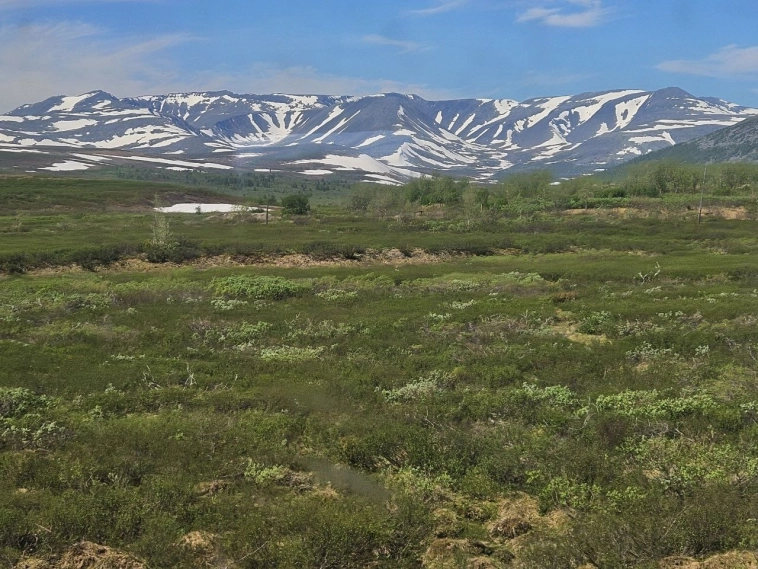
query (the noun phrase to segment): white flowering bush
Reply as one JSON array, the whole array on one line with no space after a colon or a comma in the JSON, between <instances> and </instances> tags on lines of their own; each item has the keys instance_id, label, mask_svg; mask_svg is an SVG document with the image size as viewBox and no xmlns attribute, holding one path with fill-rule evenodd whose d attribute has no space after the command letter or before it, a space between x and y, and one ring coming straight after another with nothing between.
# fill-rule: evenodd
<instances>
[{"instance_id":1,"label":"white flowering bush","mask_svg":"<svg viewBox=\"0 0 758 569\"><path fill-rule=\"evenodd\" d=\"M266 361L298 362L317 359L325 352L325 347L298 347L283 345L263 348L259 351L259 357Z\"/></svg>"}]
</instances>

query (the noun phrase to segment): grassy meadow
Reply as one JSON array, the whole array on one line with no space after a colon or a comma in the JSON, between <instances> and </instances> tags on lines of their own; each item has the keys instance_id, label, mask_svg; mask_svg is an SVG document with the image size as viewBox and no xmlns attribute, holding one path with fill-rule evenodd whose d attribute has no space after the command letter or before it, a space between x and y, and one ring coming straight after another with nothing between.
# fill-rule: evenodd
<instances>
[{"instance_id":1,"label":"grassy meadow","mask_svg":"<svg viewBox=\"0 0 758 569\"><path fill-rule=\"evenodd\" d=\"M758 538L758 225L751 177L736 190L708 192L703 223L697 224L700 190L620 193L621 184L595 178L554 186L528 175L483 190L445 181L393 189L358 186L306 216L277 215L268 225L245 214L154 215L150 207L157 201L238 202L223 189L151 182L57 178L3 178L0 187L0 565L11 567L95 567L91 544L99 544L100 563L115 567L595 569L754 566Z\"/></svg>"}]
</instances>

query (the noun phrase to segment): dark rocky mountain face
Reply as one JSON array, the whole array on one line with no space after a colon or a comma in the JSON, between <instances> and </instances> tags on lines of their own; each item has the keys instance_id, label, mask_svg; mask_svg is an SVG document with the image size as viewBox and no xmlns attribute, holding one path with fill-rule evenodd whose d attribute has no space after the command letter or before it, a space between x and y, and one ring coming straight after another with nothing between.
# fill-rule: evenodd
<instances>
[{"instance_id":1,"label":"dark rocky mountain face","mask_svg":"<svg viewBox=\"0 0 758 569\"><path fill-rule=\"evenodd\" d=\"M749 162L758 163L758 117L754 117L745 120L731 127L724 128L682 144L657 151L646 156L645 159L653 159L660 160L671 159L685 162L700 163L727 162Z\"/></svg>"},{"instance_id":2,"label":"dark rocky mountain face","mask_svg":"<svg viewBox=\"0 0 758 569\"><path fill-rule=\"evenodd\" d=\"M125 150L167 167L254 167L260 161L323 176L339 170L365 172L369 179L390 182L427 172L447 172L490 181L510 171L549 167L559 175L571 176L604 169L638 156L697 138L758 115L758 109L746 108L716 98L698 98L674 87L653 92L623 90L517 101L473 99L431 102L413 95L390 94L362 97L271 95L237 95L229 92L195 93L121 99L100 91L73 97L56 97L0 115L0 151L41 151L46 147L80 152ZM82 169L98 157L78 154Z\"/></svg>"}]
</instances>

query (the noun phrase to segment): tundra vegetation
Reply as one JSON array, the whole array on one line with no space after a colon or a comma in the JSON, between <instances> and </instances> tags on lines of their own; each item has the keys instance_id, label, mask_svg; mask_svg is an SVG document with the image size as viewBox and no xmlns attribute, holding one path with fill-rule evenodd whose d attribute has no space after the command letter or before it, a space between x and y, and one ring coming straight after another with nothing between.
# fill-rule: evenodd
<instances>
[{"instance_id":1,"label":"tundra vegetation","mask_svg":"<svg viewBox=\"0 0 758 569\"><path fill-rule=\"evenodd\" d=\"M87 559L122 567L359 568L566 568L749 567L758 544L758 277L757 168L738 164L709 167L702 219L697 223L703 168L671 164L637 165L620 174L554 183L547 173L518 174L486 187L439 177L419 180L402 187L353 186L302 216L277 212L268 225L246 213L154 216L155 195L163 202L240 199L233 190L135 181L36 177L0 179L0 564L10 567L85 567Z\"/></svg>"}]
</instances>

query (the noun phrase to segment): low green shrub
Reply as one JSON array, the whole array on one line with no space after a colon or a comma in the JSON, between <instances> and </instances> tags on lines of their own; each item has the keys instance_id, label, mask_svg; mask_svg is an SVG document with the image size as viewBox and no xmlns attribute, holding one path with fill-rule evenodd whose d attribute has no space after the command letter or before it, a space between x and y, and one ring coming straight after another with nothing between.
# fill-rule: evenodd
<instances>
[{"instance_id":1,"label":"low green shrub","mask_svg":"<svg viewBox=\"0 0 758 569\"><path fill-rule=\"evenodd\" d=\"M211 288L218 296L235 297L249 297L257 299L281 300L298 294L311 288L307 285L280 277L264 276L253 277L239 275L212 279Z\"/></svg>"},{"instance_id":2,"label":"low green shrub","mask_svg":"<svg viewBox=\"0 0 758 569\"><path fill-rule=\"evenodd\" d=\"M300 252L317 260L343 259L352 260L357 259L365 252L365 248L357 245L352 245L318 241L307 243L299 248Z\"/></svg>"},{"instance_id":3,"label":"low green shrub","mask_svg":"<svg viewBox=\"0 0 758 569\"><path fill-rule=\"evenodd\" d=\"M50 408L54 403L53 399L44 395L38 395L27 389L23 388L0 388L0 417L5 418L19 418L30 413L38 413L43 410Z\"/></svg>"},{"instance_id":4,"label":"low green shrub","mask_svg":"<svg viewBox=\"0 0 758 569\"><path fill-rule=\"evenodd\" d=\"M163 243L148 242L143 245L142 249L148 261L155 263L165 263L169 262L179 264L200 257L202 254L200 243L183 238L179 239L180 240Z\"/></svg>"}]
</instances>

